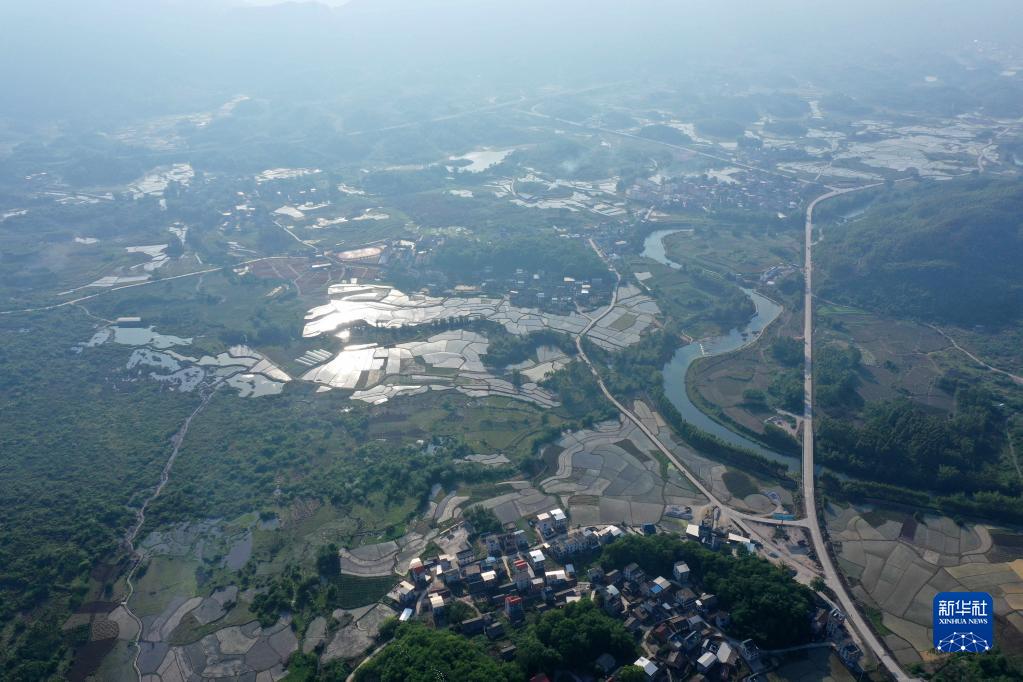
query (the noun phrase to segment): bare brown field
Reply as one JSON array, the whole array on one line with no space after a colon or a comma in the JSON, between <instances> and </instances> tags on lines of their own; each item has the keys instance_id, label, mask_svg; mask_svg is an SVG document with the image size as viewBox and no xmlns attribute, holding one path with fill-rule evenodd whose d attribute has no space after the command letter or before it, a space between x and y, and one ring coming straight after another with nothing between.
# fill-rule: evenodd
<instances>
[{"instance_id":1,"label":"bare brown field","mask_svg":"<svg viewBox=\"0 0 1023 682\"><path fill-rule=\"evenodd\" d=\"M948 410L953 407L952 396L936 387L936 382L951 364L945 356L950 346L949 342L931 328L918 323L884 318L852 309L823 305L819 309L821 324L821 343L832 341L854 345L861 351L863 372L859 393L866 402L896 398L902 396L937 409Z\"/></svg>"},{"instance_id":2,"label":"bare brown field","mask_svg":"<svg viewBox=\"0 0 1023 682\"><path fill-rule=\"evenodd\" d=\"M336 264L329 268L314 268L310 267L317 261L307 258L277 258L260 261L251 265L252 274L259 278L284 280L290 282L298 295L312 294L318 296L322 295L331 279L331 270L340 272L344 268Z\"/></svg>"}]
</instances>

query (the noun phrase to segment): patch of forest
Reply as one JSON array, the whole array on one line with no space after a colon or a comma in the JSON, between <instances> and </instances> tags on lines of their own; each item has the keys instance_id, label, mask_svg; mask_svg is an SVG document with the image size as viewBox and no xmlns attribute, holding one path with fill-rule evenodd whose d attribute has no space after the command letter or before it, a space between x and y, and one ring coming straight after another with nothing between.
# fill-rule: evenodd
<instances>
[{"instance_id":1,"label":"patch of forest","mask_svg":"<svg viewBox=\"0 0 1023 682\"><path fill-rule=\"evenodd\" d=\"M842 226L828 229L818 249L821 296L891 315L970 326L1002 327L1023 317L1023 275L1019 267L1023 260L1023 182L970 178L938 183L927 183L909 190L891 191L878 199L860 217Z\"/></svg>"},{"instance_id":2,"label":"patch of forest","mask_svg":"<svg viewBox=\"0 0 1023 682\"><path fill-rule=\"evenodd\" d=\"M491 242L466 238L452 238L437 248L434 254L434 266L453 277L471 281L487 276L506 277L515 276L520 268L529 276L540 271L550 275L567 276L580 280L599 278L608 279L607 267L595 253L584 243L577 240L564 239L551 235L525 235Z\"/></svg>"}]
</instances>

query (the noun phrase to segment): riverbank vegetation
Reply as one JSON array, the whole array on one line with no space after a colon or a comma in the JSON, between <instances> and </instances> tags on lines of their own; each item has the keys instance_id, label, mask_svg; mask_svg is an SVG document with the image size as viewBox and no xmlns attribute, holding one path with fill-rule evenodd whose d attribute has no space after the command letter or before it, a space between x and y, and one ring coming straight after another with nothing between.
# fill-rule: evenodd
<instances>
[{"instance_id":1,"label":"riverbank vegetation","mask_svg":"<svg viewBox=\"0 0 1023 682\"><path fill-rule=\"evenodd\" d=\"M651 276L642 282L655 299L674 329L692 336L702 336L707 334L726 333L731 329L744 324L755 312L755 306L736 284L701 266L686 266L677 270L650 259L637 257L628 261L629 268L636 272L649 272Z\"/></svg>"},{"instance_id":2,"label":"riverbank vegetation","mask_svg":"<svg viewBox=\"0 0 1023 682\"><path fill-rule=\"evenodd\" d=\"M677 343L667 330L658 330L644 337L641 342L617 354L610 354L589 343L585 344L587 355L593 360L602 373L610 391L620 399L628 397L645 397L652 403L679 438L698 452L717 461L747 469L754 473L787 480L785 466L752 451L737 447L694 426L684 419L664 391L663 368L675 351Z\"/></svg>"}]
</instances>

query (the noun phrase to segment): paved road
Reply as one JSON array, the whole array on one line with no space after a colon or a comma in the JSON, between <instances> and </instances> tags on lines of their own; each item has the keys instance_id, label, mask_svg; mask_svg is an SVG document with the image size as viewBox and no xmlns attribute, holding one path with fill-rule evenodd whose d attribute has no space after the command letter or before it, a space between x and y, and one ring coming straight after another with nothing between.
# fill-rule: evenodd
<instances>
[{"instance_id":1,"label":"paved road","mask_svg":"<svg viewBox=\"0 0 1023 682\"><path fill-rule=\"evenodd\" d=\"M840 578L826 546L823 536L815 498L813 411L813 367L812 363L813 343L813 308L812 281L813 211L819 203L844 194L878 186L874 184L861 187L832 191L818 197L809 204L806 211L805 234L804 344L805 365L804 374L804 419L802 476L804 500L809 530L814 548L822 567L825 581L835 593L847 617L847 623L852 625L862 645L870 651L896 680L907 680L911 679L888 652L860 613Z\"/></svg>"}]
</instances>

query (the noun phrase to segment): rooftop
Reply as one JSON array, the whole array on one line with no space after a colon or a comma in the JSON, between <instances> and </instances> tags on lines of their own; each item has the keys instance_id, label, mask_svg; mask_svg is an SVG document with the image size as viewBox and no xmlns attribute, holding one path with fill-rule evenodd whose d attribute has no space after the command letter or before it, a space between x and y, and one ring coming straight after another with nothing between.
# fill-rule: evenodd
<instances>
[{"instance_id":1,"label":"rooftop","mask_svg":"<svg viewBox=\"0 0 1023 682\"><path fill-rule=\"evenodd\" d=\"M634 665L641 668L648 676L652 677L657 674L658 668L656 664L648 658L641 656L634 663Z\"/></svg>"}]
</instances>

